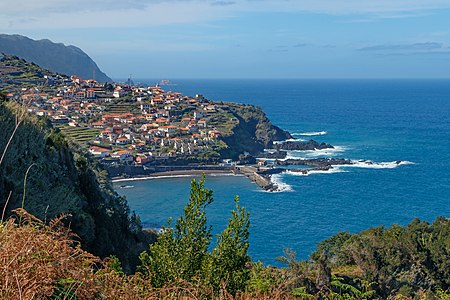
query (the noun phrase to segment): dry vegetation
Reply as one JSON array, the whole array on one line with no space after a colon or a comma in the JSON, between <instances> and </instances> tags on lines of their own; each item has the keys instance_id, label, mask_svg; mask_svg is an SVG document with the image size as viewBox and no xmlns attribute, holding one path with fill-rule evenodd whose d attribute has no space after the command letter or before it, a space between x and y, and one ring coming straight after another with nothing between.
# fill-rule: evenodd
<instances>
[{"instance_id":1,"label":"dry vegetation","mask_svg":"<svg viewBox=\"0 0 450 300\"><path fill-rule=\"evenodd\" d=\"M86 298L96 290L96 281L92 270L95 265L100 263L99 259L84 251L77 245L73 241L71 232L62 226L60 221L62 217L54 220L48 226L23 210L15 210L19 217L11 218L6 222L1 224L0 231L0 261L2 266L0 273L0 299L42 299L55 295L72 294L77 293L79 297Z\"/></svg>"},{"instance_id":2,"label":"dry vegetation","mask_svg":"<svg viewBox=\"0 0 450 300\"><path fill-rule=\"evenodd\" d=\"M79 244L74 241L74 235L70 230L63 226L64 215L52 221L48 225L21 209L16 209L15 216L0 224L0 299L150 299L203 299L207 298L222 299L288 299L292 298L291 294L280 291L273 291L264 295L245 293L232 296L223 290L215 296L211 290L199 284L184 282L180 283L175 286L158 289L151 287L148 280L138 274L129 276L123 274L115 259L102 260L81 249Z\"/></svg>"}]
</instances>

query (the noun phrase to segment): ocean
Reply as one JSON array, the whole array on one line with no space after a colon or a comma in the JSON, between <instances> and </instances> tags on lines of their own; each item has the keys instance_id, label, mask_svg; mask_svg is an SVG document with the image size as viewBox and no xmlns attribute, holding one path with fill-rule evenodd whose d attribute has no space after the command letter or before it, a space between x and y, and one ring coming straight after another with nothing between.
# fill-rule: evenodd
<instances>
[{"instance_id":1,"label":"ocean","mask_svg":"<svg viewBox=\"0 0 450 300\"><path fill-rule=\"evenodd\" d=\"M225 228L232 208L235 195L239 195L241 204L250 212L250 254L254 261L261 261L267 265L278 265L276 258L282 255L285 248L290 248L297 252L298 259L307 259L316 247L317 243L341 231L358 232L372 226L405 225L416 217L431 222L438 216L450 217L450 80L174 80L175 85L163 87L167 90L179 91L187 95L202 94L209 99L217 101L230 101L256 105L262 108L274 124L292 133L296 139L313 139L336 146L335 150L299 152L289 152L291 157L336 157L357 160L371 160L375 164L341 168L329 173L312 173L307 176L288 174L277 175L275 179L284 190L274 193L263 191L245 177L235 176L208 176L205 185L214 191L214 201L207 210L208 219L215 235ZM179 177L127 182L132 188L118 188L125 183L115 183L116 192L127 197L130 207L139 214L144 226L161 228L171 216L175 220L180 214L189 197L190 177ZM141 80L141 82L154 83L159 81ZM394 162L401 161L405 162L399 165Z\"/></svg>"}]
</instances>

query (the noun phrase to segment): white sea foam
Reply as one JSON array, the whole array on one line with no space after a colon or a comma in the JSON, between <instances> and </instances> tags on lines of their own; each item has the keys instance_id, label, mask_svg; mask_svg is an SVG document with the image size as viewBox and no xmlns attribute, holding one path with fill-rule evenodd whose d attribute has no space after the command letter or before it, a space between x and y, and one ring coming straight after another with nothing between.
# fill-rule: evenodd
<instances>
[{"instance_id":1,"label":"white sea foam","mask_svg":"<svg viewBox=\"0 0 450 300\"><path fill-rule=\"evenodd\" d=\"M308 170L307 173L291 171L287 171L284 173L290 175L295 176L307 176L317 174L329 174L342 173L349 172L338 168L331 168L333 169L325 170Z\"/></svg>"},{"instance_id":2,"label":"white sea foam","mask_svg":"<svg viewBox=\"0 0 450 300\"><path fill-rule=\"evenodd\" d=\"M289 139L282 141L274 141L273 144L282 144L286 142L304 142L307 140L300 138L291 138L293 139Z\"/></svg>"},{"instance_id":3,"label":"white sea foam","mask_svg":"<svg viewBox=\"0 0 450 300\"><path fill-rule=\"evenodd\" d=\"M285 159L280 159L278 160L283 161L289 159L307 159L321 157L331 157L339 155L349 149L350 148L348 148L344 146L334 146L334 148L323 149L307 150L291 150L287 151L287 155Z\"/></svg>"},{"instance_id":4,"label":"white sea foam","mask_svg":"<svg viewBox=\"0 0 450 300\"><path fill-rule=\"evenodd\" d=\"M318 131L316 132L308 132L294 133L291 135L298 136L296 135L305 136L316 136L325 135L328 133L325 131Z\"/></svg>"},{"instance_id":5,"label":"white sea foam","mask_svg":"<svg viewBox=\"0 0 450 300\"><path fill-rule=\"evenodd\" d=\"M282 181L282 175L280 174L273 174L275 175L271 175L271 182L276 185L277 185L278 189L278 190L274 192L292 192L293 190L292 186Z\"/></svg>"},{"instance_id":6,"label":"white sea foam","mask_svg":"<svg viewBox=\"0 0 450 300\"><path fill-rule=\"evenodd\" d=\"M415 164L414 162L406 161L402 161L380 162L375 162L368 160L353 160L351 165L345 165L333 166L336 168L359 168L380 169L391 169L396 168L402 165L406 165Z\"/></svg>"},{"instance_id":7,"label":"white sea foam","mask_svg":"<svg viewBox=\"0 0 450 300\"><path fill-rule=\"evenodd\" d=\"M311 157L328 156L334 156L338 155L347 150L348 150L348 148L344 146L334 146L334 148L320 149L310 150L304 151L307 157Z\"/></svg>"},{"instance_id":8,"label":"white sea foam","mask_svg":"<svg viewBox=\"0 0 450 300\"><path fill-rule=\"evenodd\" d=\"M264 152L269 153L274 153L278 151L275 149L264 149Z\"/></svg>"}]
</instances>

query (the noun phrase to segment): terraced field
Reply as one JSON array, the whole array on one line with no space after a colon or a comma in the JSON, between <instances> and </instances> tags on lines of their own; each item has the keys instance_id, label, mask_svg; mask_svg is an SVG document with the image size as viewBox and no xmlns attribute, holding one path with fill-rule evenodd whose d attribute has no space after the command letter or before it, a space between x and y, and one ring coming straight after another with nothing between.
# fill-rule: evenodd
<instances>
[{"instance_id":1,"label":"terraced field","mask_svg":"<svg viewBox=\"0 0 450 300\"><path fill-rule=\"evenodd\" d=\"M66 137L72 141L82 144L86 144L100 134L100 130L91 128L83 127L72 127L64 125L62 126L58 126L58 127L61 131L65 137Z\"/></svg>"},{"instance_id":2,"label":"terraced field","mask_svg":"<svg viewBox=\"0 0 450 300\"><path fill-rule=\"evenodd\" d=\"M138 110L139 110L137 105L131 103L121 102L117 102L119 103L108 104L106 109L108 113L118 114L130 112L134 112Z\"/></svg>"}]
</instances>

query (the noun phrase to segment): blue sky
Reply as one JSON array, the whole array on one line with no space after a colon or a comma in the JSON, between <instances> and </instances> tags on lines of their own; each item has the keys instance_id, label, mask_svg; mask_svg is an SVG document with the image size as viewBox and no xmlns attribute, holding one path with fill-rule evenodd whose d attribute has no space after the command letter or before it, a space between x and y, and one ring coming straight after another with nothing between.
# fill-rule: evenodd
<instances>
[{"instance_id":1,"label":"blue sky","mask_svg":"<svg viewBox=\"0 0 450 300\"><path fill-rule=\"evenodd\" d=\"M132 74L133 78L384 78L450 78L450 0L296 0L212 0L99 0L95 1L81 0L23 0L15 6L5 2L0 5L0 27L3 33L26 35L34 39L47 38L55 42L75 45L87 52L108 75L114 78L124 78Z\"/></svg>"}]
</instances>

